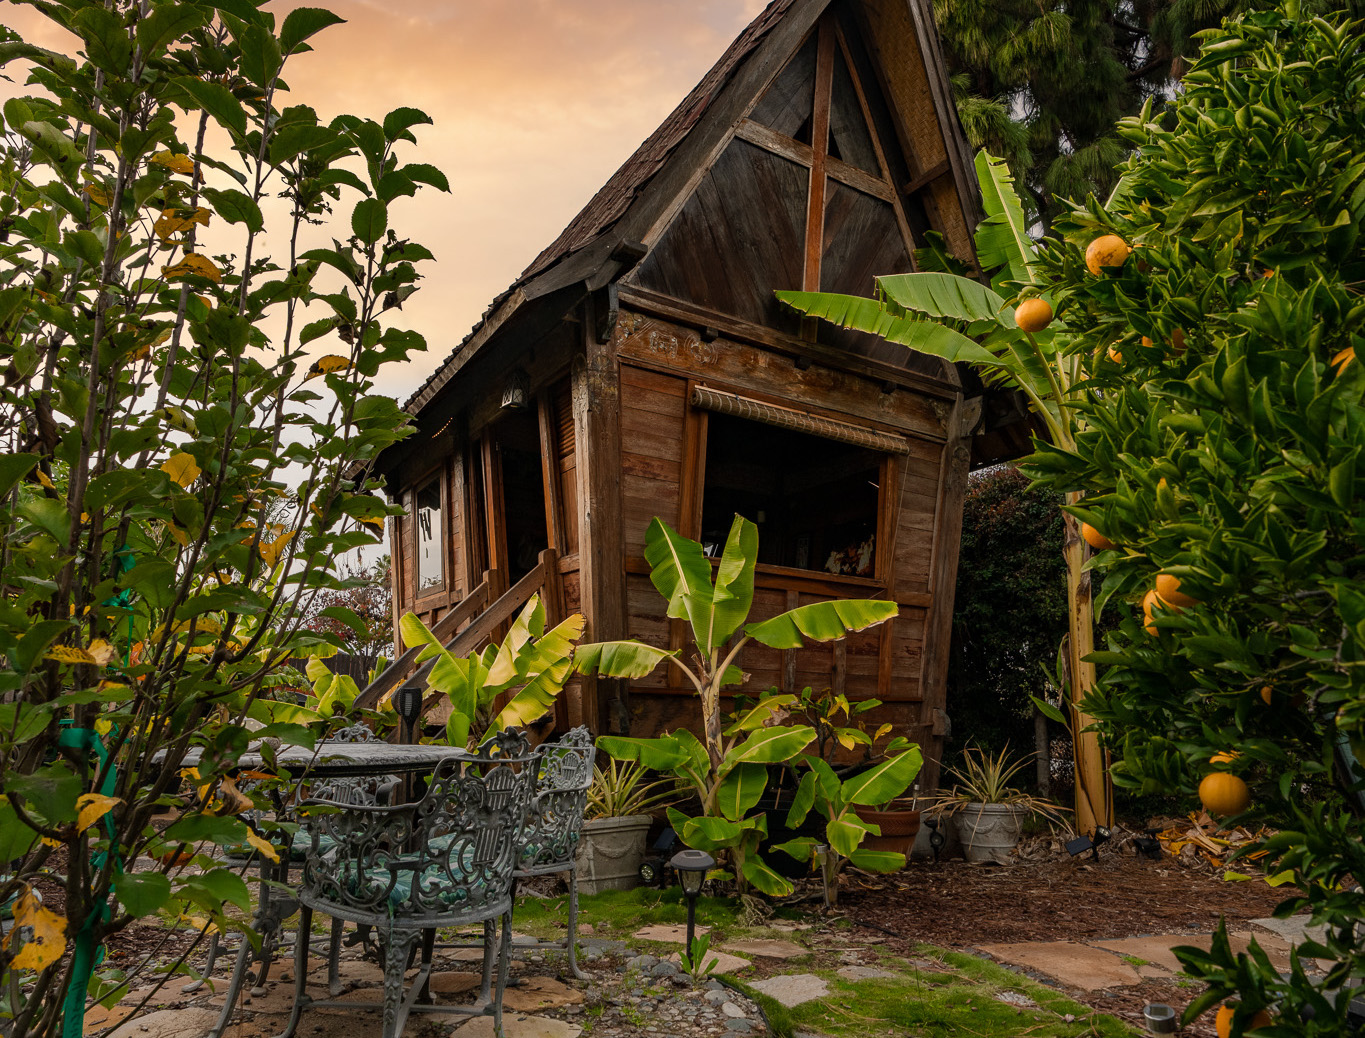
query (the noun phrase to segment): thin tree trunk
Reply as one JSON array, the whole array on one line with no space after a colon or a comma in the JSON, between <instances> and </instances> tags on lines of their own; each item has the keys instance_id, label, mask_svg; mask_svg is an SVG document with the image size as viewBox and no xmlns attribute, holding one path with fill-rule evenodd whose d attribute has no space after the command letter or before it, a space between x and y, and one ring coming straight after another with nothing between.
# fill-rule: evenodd
<instances>
[{"instance_id":1,"label":"thin tree trunk","mask_svg":"<svg viewBox=\"0 0 1365 1038\"><path fill-rule=\"evenodd\" d=\"M1085 546L1080 536L1079 520L1064 512L1065 532L1063 550L1067 568L1069 635L1067 645L1067 663L1070 696L1069 711L1072 733L1075 770L1075 826L1078 833L1092 833L1097 826L1110 827L1113 821L1112 793L1107 752L1101 747L1097 733L1084 730L1094 722L1079 706L1095 684L1094 665L1083 661L1093 650L1093 609L1090 574L1082 569L1085 559ZM1068 505L1076 503L1080 495L1072 493L1067 496Z\"/></svg>"},{"instance_id":2,"label":"thin tree trunk","mask_svg":"<svg viewBox=\"0 0 1365 1038\"><path fill-rule=\"evenodd\" d=\"M1047 716L1035 706L1034 711L1034 725L1036 784L1040 796L1047 797L1051 796L1051 750Z\"/></svg>"}]
</instances>

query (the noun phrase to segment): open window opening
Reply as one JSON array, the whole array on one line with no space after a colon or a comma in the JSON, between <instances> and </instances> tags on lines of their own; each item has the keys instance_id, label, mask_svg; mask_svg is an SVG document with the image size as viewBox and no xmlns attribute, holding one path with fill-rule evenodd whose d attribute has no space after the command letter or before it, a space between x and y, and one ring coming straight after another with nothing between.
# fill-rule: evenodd
<instances>
[{"instance_id":1,"label":"open window opening","mask_svg":"<svg viewBox=\"0 0 1365 1038\"><path fill-rule=\"evenodd\" d=\"M443 542L444 536L441 502L441 478L437 476L416 490L413 513L416 534L415 543L417 566L417 596L441 590L444 586Z\"/></svg>"},{"instance_id":2,"label":"open window opening","mask_svg":"<svg viewBox=\"0 0 1365 1038\"><path fill-rule=\"evenodd\" d=\"M702 512L702 542L709 556L719 556L736 512L759 526L759 564L874 578L881 469L884 454L875 450L725 414L713 413L708 416Z\"/></svg>"},{"instance_id":3,"label":"open window opening","mask_svg":"<svg viewBox=\"0 0 1365 1038\"><path fill-rule=\"evenodd\" d=\"M503 509L510 582L514 583L535 568L542 551L549 547L539 424L534 410L509 411L493 429L502 479Z\"/></svg>"}]
</instances>

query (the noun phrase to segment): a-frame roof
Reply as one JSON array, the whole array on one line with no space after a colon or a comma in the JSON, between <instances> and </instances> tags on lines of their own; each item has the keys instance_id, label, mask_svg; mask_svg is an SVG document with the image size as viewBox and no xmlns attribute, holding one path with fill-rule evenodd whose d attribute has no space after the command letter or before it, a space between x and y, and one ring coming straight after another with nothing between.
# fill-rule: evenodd
<instances>
[{"instance_id":1,"label":"a-frame roof","mask_svg":"<svg viewBox=\"0 0 1365 1038\"><path fill-rule=\"evenodd\" d=\"M676 203L749 105L760 95L833 0L775 0L740 34L714 66L662 124L615 173L565 229L490 306L476 326L407 402L404 408L415 416L431 403L485 343L519 325L540 326L528 312L549 306L560 317L576 297L603 287L631 268L640 255L634 246ZM928 0L859 0L867 8L898 4L916 36L939 133L947 154L945 174L952 174L960 207L970 217L978 207L970 157L958 123Z\"/></svg>"}]
</instances>

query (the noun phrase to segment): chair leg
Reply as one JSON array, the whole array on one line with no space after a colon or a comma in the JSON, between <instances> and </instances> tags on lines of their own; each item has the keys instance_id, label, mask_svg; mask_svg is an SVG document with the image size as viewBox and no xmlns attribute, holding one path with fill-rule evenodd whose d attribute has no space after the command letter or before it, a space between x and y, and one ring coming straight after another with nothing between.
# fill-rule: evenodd
<instances>
[{"instance_id":1,"label":"chair leg","mask_svg":"<svg viewBox=\"0 0 1365 1038\"><path fill-rule=\"evenodd\" d=\"M426 1004L431 1003L430 984L430 978L436 934L435 929L422 930L420 948L420 966L423 979L421 990L417 994L416 1001Z\"/></svg>"},{"instance_id":2,"label":"chair leg","mask_svg":"<svg viewBox=\"0 0 1365 1038\"><path fill-rule=\"evenodd\" d=\"M404 992L404 976L415 942L421 935L418 930L391 930L387 934L383 995L383 1038L400 1038L406 1016L403 1012Z\"/></svg>"},{"instance_id":3,"label":"chair leg","mask_svg":"<svg viewBox=\"0 0 1365 1038\"><path fill-rule=\"evenodd\" d=\"M511 923L511 909L501 919L502 932L498 959L496 984L492 1004L496 1038L503 1038L502 1015L503 997L510 969L512 928Z\"/></svg>"},{"instance_id":4,"label":"chair leg","mask_svg":"<svg viewBox=\"0 0 1365 1038\"><path fill-rule=\"evenodd\" d=\"M328 959L328 977L329 995L334 998L340 994L343 986L339 974L339 960L343 936L344 920L333 918L331 926Z\"/></svg>"},{"instance_id":5,"label":"chair leg","mask_svg":"<svg viewBox=\"0 0 1365 1038\"><path fill-rule=\"evenodd\" d=\"M205 986L207 978L212 974L221 946L221 935L215 932L210 938L207 954L202 976L198 979L183 985L181 989L182 993L193 993L199 991Z\"/></svg>"},{"instance_id":6,"label":"chair leg","mask_svg":"<svg viewBox=\"0 0 1365 1038\"><path fill-rule=\"evenodd\" d=\"M300 906L298 928L295 946L295 969L294 998L290 1018L285 1030L278 1038L292 1038L297 1028L306 1000L306 986L309 961L311 927L313 910L305 905Z\"/></svg>"},{"instance_id":7,"label":"chair leg","mask_svg":"<svg viewBox=\"0 0 1365 1038\"><path fill-rule=\"evenodd\" d=\"M484 947L483 966L480 993L480 1001L486 1004L490 1000L493 973L498 957L496 921L487 919L484 923Z\"/></svg>"},{"instance_id":8,"label":"chair leg","mask_svg":"<svg viewBox=\"0 0 1365 1038\"><path fill-rule=\"evenodd\" d=\"M224 1005L217 1023L205 1038L219 1038L228 1026L249 968L252 954L251 942L243 935L239 949L236 962L225 995Z\"/></svg>"},{"instance_id":9,"label":"chair leg","mask_svg":"<svg viewBox=\"0 0 1365 1038\"><path fill-rule=\"evenodd\" d=\"M578 965L576 955L576 942L578 903L578 896L576 880L576 867L571 867L568 872L569 895L568 900L567 949L568 963L571 975L579 980L585 981L589 980L588 975L582 971Z\"/></svg>"}]
</instances>

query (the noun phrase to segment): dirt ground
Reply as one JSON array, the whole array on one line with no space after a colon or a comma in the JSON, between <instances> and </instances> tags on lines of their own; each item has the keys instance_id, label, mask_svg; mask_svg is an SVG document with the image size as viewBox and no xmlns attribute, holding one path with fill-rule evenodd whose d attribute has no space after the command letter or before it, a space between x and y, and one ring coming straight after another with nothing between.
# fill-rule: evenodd
<instances>
[{"instance_id":1,"label":"dirt ground","mask_svg":"<svg viewBox=\"0 0 1365 1038\"><path fill-rule=\"evenodd\" d=\"M1192 868L1170 860L1152 861L1105 848L1098 862L1058 854L1003 866L970 864L960 859L912 863L905 872L886 877L849 876L839 903L849 918L890 938L887 947L903 941L907 956L919 941L964 950L987 944L1035 941L1074 941L1159 934L1210 933L1222 917L1234 931L1250 920L1270 916L1277 904L1294 894L1293 888L1274 889L1261 882L1227 882L1218 868ZM1079 1002L1138 1023L1145 1003L1161 1002L1183 1009L1203 988L1166 980L1151 980L1138 985L1093 992L1068 991ZM1210 1016L1180 1033L1191 1036L1214 1035Z\"/></svg>"}]
</instances>

